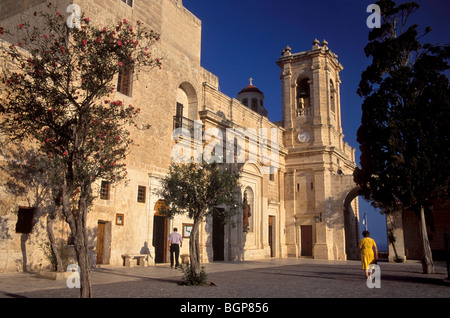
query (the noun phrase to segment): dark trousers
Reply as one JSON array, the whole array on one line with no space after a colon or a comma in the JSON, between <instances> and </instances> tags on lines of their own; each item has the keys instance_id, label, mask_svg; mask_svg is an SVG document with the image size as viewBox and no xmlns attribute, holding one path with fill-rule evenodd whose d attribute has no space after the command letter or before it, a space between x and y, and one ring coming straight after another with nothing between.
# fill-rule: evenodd
<instances>
[{"instance_id":1,"label":"dark trousers","mask_svg":"<svg viewBox=\"0 0 450 318\"><path fill-rule=\"evenodd\" d=\"M174 263L174 256L175 258L175 266L178 267L179 265L179 254L180 250L179 248L179 244L171 244L170 249L170 257L171 267L173 267Z\"/></svg>"}]
</instances>

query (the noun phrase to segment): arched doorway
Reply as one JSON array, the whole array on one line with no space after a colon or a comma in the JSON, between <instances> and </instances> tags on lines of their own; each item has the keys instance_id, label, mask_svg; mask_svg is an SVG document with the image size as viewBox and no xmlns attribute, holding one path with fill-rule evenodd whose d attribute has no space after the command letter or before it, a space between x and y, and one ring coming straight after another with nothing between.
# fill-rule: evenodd
<instances>
[{"instance_id":1,"label":"arched doorway","mask_svg":"<svg viewBox=\"0 0 450 318\"><path fill-rule=\"evenodd\" d=\"M345 240L345 247L347 259L357 259L357 252L359 240L359 222L358 215L359 213L357 205L357 201L354 203L354 199L359 195L360 187L358 186L351 189L346 195L344 201L344 218Z\"/></svg>"},{"instance_id":2,"label":"arched doorway","mask_svg":"<svg viewBox=\"0 0 450 318\"><path fill-rule=\"evenodd\" d=\"M155 210L153 222L153 245L155 249L155 263L163 263L167 262L168 240L168 230L169 232L168 226L169 226L168 222L168 218L162 214L160 209L166 207L165 201L160 199L156 203L154 209Z\"/></svg>"}]
</instances>

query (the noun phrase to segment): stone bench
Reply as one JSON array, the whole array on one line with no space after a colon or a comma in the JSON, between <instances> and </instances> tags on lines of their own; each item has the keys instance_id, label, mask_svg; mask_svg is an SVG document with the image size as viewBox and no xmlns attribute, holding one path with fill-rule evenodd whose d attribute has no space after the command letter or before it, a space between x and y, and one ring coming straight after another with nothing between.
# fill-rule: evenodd
<instances>
[{"instance_id":1,"label":"stone bench","mask_svg":"<svg viewBox=\"0 0 450 318\"><path fill-rule=\"evenodd\" d=\"M129 267L133 267L134 265L134 259L136 262L136 266L140 266L142 267L146 266L145 263L145 258L148 256L144 254L124 254L123 256L122 254L123 262L123 266Z\"/></svg>"},{"instance_id":2,"label":"stone bench","mask_svg":"<svg viewBox=\"0 0 450 318\"><path fill-rule=\"evenodd\" d=\"M180 256L181 260L181 264L188 264L190 259L188 254L181 254Z\"/></svg>"}]
</instances>

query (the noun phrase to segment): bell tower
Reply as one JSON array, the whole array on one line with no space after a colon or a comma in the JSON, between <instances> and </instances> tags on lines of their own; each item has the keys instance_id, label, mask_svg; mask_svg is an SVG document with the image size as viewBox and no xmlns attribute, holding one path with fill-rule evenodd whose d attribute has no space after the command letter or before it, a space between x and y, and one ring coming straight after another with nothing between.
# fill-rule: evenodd
<instances>
[{"instance_id":1,"label":"bell tower","mask_svg":"<svg viewBox=\"0 0 450 318\"><path fill-rule=\"evenodd\" d=\"M356 206L350 216L344 216L341 197L354 186L352 174L355 167L354 149L344 142L341 124L340 89L340 79L339 74L343 69L335 54L328 48L328 44L325 40L320 43L317 39L313 41L311 50L293 54L289 45L284 49L277 63L281 70L282 102L282 124L284 128L284 144L287 149L285 183L285 206L286 210L288 254L292 256L309 256L326 259L347 259L346 238L350 236L346 231L356 233L353 228L358 212Z\"/></svg>"},{"instance_id":2,"label":"bell tower","mask_svg":"<svg viewBox=\"0 0 450 318\"><path fill-rule=\"evenodd\" d=\"M339 73L343 68L337 59L337 55L330 51L325 40L319 46L319 42L316 38L310 51L292 54L289 45L284 49L277 63L281 69L283 125L287 132L285 142L291 147L299 147L304 145L317 146L329 146L338 144L342 137L339 89L340 80Z\"/></svg>"}]
</instances>

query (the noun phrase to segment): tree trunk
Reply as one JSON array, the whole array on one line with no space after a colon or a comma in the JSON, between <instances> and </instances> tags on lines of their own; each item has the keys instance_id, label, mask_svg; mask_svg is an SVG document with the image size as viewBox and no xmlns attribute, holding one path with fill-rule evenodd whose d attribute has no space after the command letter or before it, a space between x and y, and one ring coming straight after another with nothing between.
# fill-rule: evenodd
<instances>
[{"instance_id":1,"label":"tree trunk","mask_svg":"<svg viewBox=\"0 0 450 318\"><path fill-rule=\"evenodd\" d=\"M395 238L393 232L393 230L389 230L388 235L389 239L389 243L392 244L393 250L394 250L395 258L396 259L400 258L398 256L398 255L395 244Z\"/></svg>"},{"instance_id":2,"label":"tree trunk","mask_svg":"<svg viewBox=\"0 0 450 318\"><path fill-rule=\"evenodd\" d=\"M54 270L58 272L63 272L64 270L62 260L59 253L58 249L57 244L53 230L53 225L56 215L56 207L54 207L54 209L47 217L47 223L46 223L48 238L49 236L50 245L53 256L56 262Z\"/></svg>"},{"instance_id":3,"label":"tree trunk","mask_svg":"<svg viewBox=\"0 0 450 318\"><path fill-rule=\"evenodd\" d=\"M88 208L86 204L87 200L81 193L78 205L78 211L72 211L70 204L70 198L71 194L70 187L66 183L63 187L63 210L66 220L70 227L72 235L74 239L74 246L80 272L80 298L91 298L92 294L90 278L90 266L89 253L87 243L86 219Z\"/></svg>"},{"instance_id":4,"label":"tree trunk","mask_svg":"<svg viewBox=\"0 0 450 318\"><path fill-rule=\"evenodd\" d=\"M86 218L88 210L87 203L86 205L87 200L82 194L79 200L79 207L78 214L76 218L77 234L75 238L75 248L77 256L78 264L80 268L80 282L81 286L80 295L81 298L92 298L92 291L90 277L90 264L87 235L86 226Z\"/></svg>"},{"instance_id":5,"label":"tree trunk","mask_svg":"<svg viewBox=\"0 0 450 318\"><path fill-rule=\"evenodd\" d=\"M90 265L88 251L87 247L85 243L85 240L80 238L76 236L74 245L80 270L80 298L91 298L92 294L90 278Z\"/></svg>"},{"instance_id":6,"label":"tree trunk","mask_svg":"<svg viewBox=\"0 0 450 318\"><path fill-rule=\"evenodd\" d=\"M431 249L428 237L426 225L424 206L420 206L419 222L419 226L420 226L419 230L422 247L423 256L422 258L423 274L434 274L435 272Z\"/></svg>"},{"instance_id":7,"label":"tree trunk","mask_svg":"<svg viewBox=\"0 0 450 318\"><path fill-rule=\"evenodd\" d=\"M199 230L201 222L201 219L194 218L194 222L193 227L191 232L189 246L190 257L191 269L197 274L201 273L200 272L200 255L199 234Z\"/></svg>"}]
</instances>

